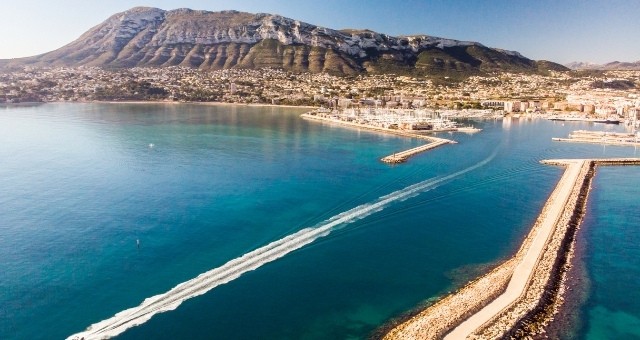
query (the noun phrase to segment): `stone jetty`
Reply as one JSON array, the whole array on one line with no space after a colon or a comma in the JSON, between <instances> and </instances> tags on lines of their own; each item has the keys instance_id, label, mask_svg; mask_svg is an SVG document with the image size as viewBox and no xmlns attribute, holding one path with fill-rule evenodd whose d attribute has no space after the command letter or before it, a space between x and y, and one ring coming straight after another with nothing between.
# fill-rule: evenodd
<instances>
[{"instance_id":1,"label":"stone jetty","mask_svg":"<svg viewBox=\"0 0 640 340\"><path fill-rule=\"evenodd\" d=\"M396 153L382 158L381 161L388 163L401 163L406 161L410 157L414 155L437 147L442 145L451 143L451 141L444 139L440 140L437 140L430 143L407 150Z\"/></svg>"},{"instance_id":2,"label":"stone jetty","mask_svg":"<svg viewBox=\"0 0 640 340\"><path fill-rule=\"evenodd\" d=\"M598 131L576 130L569 135L569 138L552 138L553 141L568 142L582 143L625 146L640 146L640 133L628 133L610 132Z\"/></svg>"},{"instance_id":3,"label":"stone jetty","mask_svg":"<svg viewBox=\"0 0 640 340\"><path fill-rule=\"evenodd\" d=\"M483 276L469 283L458 291L442 299L387 333L384 339L477 339L511 337L521 338L542 332L562 301L566 270L573 253L575 235L582 220L591 183L596 166L627 165L640 165L640 158L617 158L613 159L563 159L542 161L543 164L565 166L566 170L544 206L540 215L518 251L513 257Z\"/></svg>"}]
</instances>

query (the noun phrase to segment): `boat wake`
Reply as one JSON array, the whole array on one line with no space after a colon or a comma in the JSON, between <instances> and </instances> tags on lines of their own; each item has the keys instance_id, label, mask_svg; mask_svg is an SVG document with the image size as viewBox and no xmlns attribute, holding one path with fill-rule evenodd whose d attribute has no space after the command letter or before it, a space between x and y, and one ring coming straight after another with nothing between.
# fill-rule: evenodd
<instances>
[{"instance_id":1,"label":"boat wake","mask_svg":"<svg viewBox=\"0 0 640 340\"><path fill-rule=\"evenodd\" d=\"M434 188L443 183L486 164L494 157L495 153L488 158L470 167L446 176L429 179L409 186L381 197L371 203L363 204L335 216L313 227L303 229L245 254L218 267L201 274L194 278L180 284L166 292L146 299L138 306L119 312L112 317L89 326L85 331L70 336L66 339L102 339L117 336L129 328L142 324L150 319L156 314L175 309L185 300L202 295L214 288L234 280L245 273L252 271L270 262L274 261L323 237L340 227L382 210L392 203L405 200L426 191Z\"/></svg>"}]
</instances>

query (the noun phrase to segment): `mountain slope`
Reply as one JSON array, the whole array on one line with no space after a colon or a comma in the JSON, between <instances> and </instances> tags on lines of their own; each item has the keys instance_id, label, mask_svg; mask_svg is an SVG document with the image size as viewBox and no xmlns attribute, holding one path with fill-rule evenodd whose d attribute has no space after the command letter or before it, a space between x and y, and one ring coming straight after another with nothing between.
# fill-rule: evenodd
<instances>
[{"instance_id":1,"label":"mountain slope","mask_svg":"<svg viewBox=\"0 0 640 340\"><path fill-rule=\"evenodd\" d=\"M88 31L75 41L57 50L37 56L0 62L8 66L95 66L121 68L140 66L164 67L177 65L203 69L247 68L273 67L298 72L324 72L346 75L364 72L379 73L436 74L471 74L494 71L538 72L548 69L567 70L563 66L549 62L540 63L526 58L516 52L490 48L476 42L467 42L424 35L395 37L366 30L333 30L272 14L253 14L234 11L211 12L182 9L167 11L155 8L138 7L112 16L104 22Z\"/></svg>"},{"instance_id":2,"label":"mountain slope","mask_svg":"<svg viewBox=\"0 0 640 340\"><path fill-rule=\"evenodd\" d=\"M632 62L623 62L615 61L610 63L602 64L597 64L586 62L574 62L564 65L570 69L579 70L640 70L640 61Z\"/></svg>"}]
</instances>

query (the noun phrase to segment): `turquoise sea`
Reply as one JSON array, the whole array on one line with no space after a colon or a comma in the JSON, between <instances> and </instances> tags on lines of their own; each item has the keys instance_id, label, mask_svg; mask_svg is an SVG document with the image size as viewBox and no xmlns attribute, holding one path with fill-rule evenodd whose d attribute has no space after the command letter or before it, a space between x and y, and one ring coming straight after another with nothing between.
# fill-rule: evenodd
<instances>
[{"instance_id":1,"label":"turquoise sea","mask_svg":"<svg viewBox=\"0 0 640 340\"><path fill-rule=\"evenodd\" d=\"M73 104L0 107L0 339L62 339L225 263L306 228L325 227L339 219L343 221L306 246L292 247L279 258L183 303L175 310L155 315L149 322L121 333L121 339L364 339L387 321L427 301L455 289L516 250L561 175L563 169L538 164L544 158L636 156L634 148L551 142L552 137L564 136L575 129L619 129L623 127L519 119L469 122L485 130L477 134L441 134L460 143L426 152L399 166L389 166L378 161L383 156L418 145L419 141L303 120L299 116L305 109L177 104ZM585 335L596 340L620 333L604 319L612 316L622 329L638 325L640 299L628 298L629 289L640 291L632 278L640 275L637 252L638 222L618 216L638 215L633 189L638 187L638 169L600 169L587 218L591 257L587 260L594 283L590 302L585 305ZM611 289L608 280L618 280L605 261L614 261L629 280ZM626 204L616 200L618 191L625 190ZM631 242L619 247L602 246L620 241ZM624 183L618 190L608 184L615 180Z\"/></svg>"},{"instance_id":2,"label":"turquoise sea","mask_svg":"<svg viewBox=\"0 0 640 340\"><path fill-rule=\"evenodd\" d=\"M586 266L587 298L580 311L581 321L577 338L594 339L640 339L640 204L640 169L636 167L599 167L594 181L584 225L585 253L582 258Z\"/></svg>"}]
</instances>

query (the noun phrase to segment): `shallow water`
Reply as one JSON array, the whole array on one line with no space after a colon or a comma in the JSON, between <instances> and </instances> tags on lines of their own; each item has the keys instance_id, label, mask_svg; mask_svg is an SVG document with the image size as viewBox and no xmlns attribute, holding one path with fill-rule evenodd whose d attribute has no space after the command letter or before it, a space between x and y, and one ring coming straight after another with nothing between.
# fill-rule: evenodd
<instances>
[{"instance_id":1,"label":"shallow water","mask_svg":"<svg viewBox=\"0 0 640 340\"><path fill-rule=\"evenodd\" d=\"M480 268L513 254L563 171L559 168L538 164L543 158L634 156L635 149L551 142L551 137L566 136L571 130L603 128L594 124L515 120L472 122L485 130L478 134L441 134L460 142L426 152L397 167L380 163L379 158L420 144L419 141L303 120L298 116L305 110L264 107L144 104L48 104L39 106L0 108L0 296L0 339L63 338L199 275L260 247L308 227L314 227L339 214L420 182L440 179L465 169L473 169L389 204L368 215L341 226L328 235L213 290L122 334L121 338L181 338L288 339L363 338L392 317L455 288Z\"/></svg>"}]
</instances>

